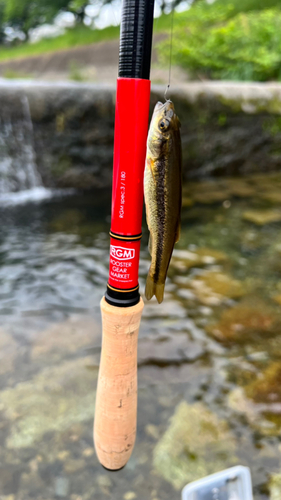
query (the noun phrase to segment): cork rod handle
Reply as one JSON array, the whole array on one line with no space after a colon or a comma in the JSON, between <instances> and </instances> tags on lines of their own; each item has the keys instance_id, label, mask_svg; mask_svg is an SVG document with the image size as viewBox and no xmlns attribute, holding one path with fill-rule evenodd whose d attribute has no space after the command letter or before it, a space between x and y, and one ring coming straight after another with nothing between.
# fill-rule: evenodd
<instances>
[{"instance_id":1,"label":"cork rod handle","mask_svg":"<svg viewBox=\"0 0 281 500\"><path fill-rule=\"evenodd\" d=\"M129 459L133 449L136 435L137 407L137 344L139 327L143 308L143 300L133 307L121 308L110 305L103 298L101 302L103 333L101 357L97 390L94 426L94 440L96 452L100 462L106 469L117 470L123 467Z\"/></svg>"}]
</instances>

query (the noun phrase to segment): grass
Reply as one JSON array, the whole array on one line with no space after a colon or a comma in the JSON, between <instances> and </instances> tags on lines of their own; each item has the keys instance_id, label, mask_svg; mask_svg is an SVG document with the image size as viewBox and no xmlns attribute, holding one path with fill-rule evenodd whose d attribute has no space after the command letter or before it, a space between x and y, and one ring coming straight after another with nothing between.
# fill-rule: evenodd
<instances>
[{"instance_id":1,"label":"grass","mask_svg":"<svg viewBox=\"0 0 281 500\"><path fill-rule=\"evenodd\" d=\"M93 30L83 25L78 25L73 28L69 29L62 35L55 38L45 39L33 44L29 43L23 43L17 46L12 47L0 46L0 61L15 59L39 55L56 51L70 48L118 38L119 36L119 26L113 26L105 28L101 30ZM171 21L171 15L163 15L155 20L154 27L154 31L157 32L165 31L170 29Z\"/></svg>"},{"instance_id":2,"label":"grass","mask_svg":"<svg viewBox=\"0 0 281 500\"><path fill-rule=\"evenodd\" d=\"M13 70L12 69L8 69L3 72L3 77L9 79L23 79L25 78L30 79L31 77L31 75Z\"/></svg>"},{"instance_id":3,"label":"grass","mask_svg":"<svg viewBox=\"0 0 281 500\"><path fill-rule=\"evenodd\" d=\"M45 39L33 44L29 43L23 43L15 47L11 47L1 46L0 51L0 61L39 55L46 53L66 49L73 47L80 46L111 39L118 38L119 34L119 27L109 27L102 30L91 30L90 28L83 25L78 25L73 28L69 29L62 35L55 38Z\"/></svg>"}]
</instances>

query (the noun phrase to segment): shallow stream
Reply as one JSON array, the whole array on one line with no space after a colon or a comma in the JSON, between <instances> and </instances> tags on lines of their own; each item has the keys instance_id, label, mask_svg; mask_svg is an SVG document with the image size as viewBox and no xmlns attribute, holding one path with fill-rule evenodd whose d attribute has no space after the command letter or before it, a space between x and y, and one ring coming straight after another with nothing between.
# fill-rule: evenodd
<instances>
[{"instance_id":1,"label":"shallow stream","mask_svg":"<svg viewBox=\"0 0 281 500\"><path fill-rule=\"evenodd\" d=\"M49 500L57 498L80 500L113 498L117 500L161 500L180 499L180 491L187 482L238 463L251 467L255 500L281 499L280 429L281 418L281 175L273 175L185 184L184 189L181 239L177 245L169 271L164 302L160 306L153 300L145 305L139 340L139 397L137 441L130 461L123 471L111 474L99 465L93 449L92 429L101 337L99 302L104 292L108 274L108 255L110 215L110 193L104 192L55 198L36 203L2 207L0 216L0 498L6 500ZM140 267L140 283L142 292L150 260L147 248L148 232L144 229Z\"/></svg>"}]
</instances>

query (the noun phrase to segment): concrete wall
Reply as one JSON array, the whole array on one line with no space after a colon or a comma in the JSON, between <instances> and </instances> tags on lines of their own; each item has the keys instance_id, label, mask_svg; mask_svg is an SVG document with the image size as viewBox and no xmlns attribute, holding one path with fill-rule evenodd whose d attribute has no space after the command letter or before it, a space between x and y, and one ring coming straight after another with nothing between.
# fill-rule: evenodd
<instances>
[{"instance_id":1,"label":"concrete wall","mask_svg":"<svg viewBox=\"0 0 281 500\"><path fill-rule=\"evenodd\" d=\"M187 83L172 90L171 96L182 125L183 163L184 177L189 177L234 175L277 170L281 167L281 84L267 84L218 82L204 83ZM99 186L109 186L111 182L114 124L115 86L96 85L69 83L35 83L27 81L16 81L0 80L0 125L8 121L13 125L19 126L23 119L21 103L24 95L28 99L30 114L33 126L33 140L37 167L46 186L58 186L88 188ZM164 86L153 86L151 98L151 111L158 100L163 100Z\"/></svg>"}]
</instances>

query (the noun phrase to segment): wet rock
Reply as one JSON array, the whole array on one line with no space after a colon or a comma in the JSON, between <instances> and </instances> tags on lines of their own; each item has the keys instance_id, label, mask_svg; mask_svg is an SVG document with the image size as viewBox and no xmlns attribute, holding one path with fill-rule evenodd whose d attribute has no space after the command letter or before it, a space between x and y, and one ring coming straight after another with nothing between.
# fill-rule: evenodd
<instances>
[{"instance_id":1,"label":"wet rock","mask_svg":"<svg viewBox=\"0 0 281 500\"><path fill-rule=\"evenodd\" d=\"M273 297L274 301L278 303L280 306L281 304L281 294L277 294L279 295L276 295Z\"/></svg>"},{"instance_id":2,"label":"wet rock","mask_svg":"<svg viewBox=\"0 0 281 500\"><path fill-rule=\"evenodd\" d=\"M110 475L106 475L102 474L103 475L98 475L96 481L97 479L97 484L101 487L110 488L112 486L112 482L109 476Z\"/></svg>"},{"instance_id":3,"label":"wet rock","mask_svg":"<svg viewBox=\"0 0 281 500\"><path fill-rule=\"evenodd\" d=\"M123 499L126 500L134 500L136 497L137 499L137 497L136 493L132 491L130 491L126 492L123 496Z\"/></svg>"},{"instance_id":4,"label":"wet rock","mask_svg":"<svg viewBox=\"0 0 281 500\"><path fill-rule=\"evenodd\" d=\"M61 497L62 498L67 496L69 491L70 483L69 484L69 479L64 477L57 477L55 481L54 492L57 497Z\"/></svg>"},{"instance_id":5,"label":"wet rock","mask_svg":"<svg viewBox=\"0 0 281 500\"><path fill-rule=\"evenodd\" d=\"M7 389L0 392L0 404L4 404L6 416L9 420L15 412L18 418L11 423L11 433L7 438L7 448L19 448L31 446L35 442L41 439L44 434L51 431L65 431L75 424L93 418L94 412L94 394L97 375L97 371L87 371L84 366L91 361L86 358L62 363L58 366L53 366L46 368L31 380L20 383L13 388Z\"/></svg>"},{"instance_id":6,"label":"wet rock","mask_svg":"<svg viewBox=\"0 0 281 500\"><path fill-rule=\"evenodd\" d=\"M157 303L155 297L150 301L145 300L145 306L142 317L147 318L157 317L164 318L166 317L171 318L182 318L186 317L186 310L178 302L171 300L164 299L164 301L160 304Z\"/></svg>"},{"instance_id":7,"label":"wet rock","mask_svg":"<svg viewBox=\"0 0 281 500\"><path fill-rule=\"evenodd\" d=\"M192 198L185 196L182 199L182 207L184 208L193 206L194 202L193 202Z\"/></svg>"},{"instance_id":8,"label":"wet rock","mask_svg":"<svg viewBox=\"0 0 281 500\"><path fill-rule=\"evenodd\" d=\"M138 347L138 366L152 365L159 366L179 365L183 363L193 361L204 354L202 346L194 341L191 341L186 334L176 334L170 337L154 339L153 338L147 339L140 339Z\"/></svg>"},{"instance_id":9,"label":"wet rock","mask_svg":"<svg viewBox=\"0 0 281 500\"><path fill-rule=\"evenodd\" d=\"M194 252L201 260L203 264L207 265L212 264L216 264L223 263L229 260L229 258L225 253L215 249L205 248L199 248L194 251Z\"/></svg>"},{"instance_id":10,"label":"wet rock","mask_svg":"<svg viewBox=\"0 0 281 500\"><path fill-rule=\"evenodd\" d=\"M196 296L191 290L187 289L183 289L179 288L177 292L177 295L180 297L189 301L193 301L196 300ZM184 284L182 282L178 280L178 277L176 281L180 283L180 284ZM189 285L189 281L188 279L188 283Z\"/></svg>"},{"instance_id":11,"label":"wet rock","mask_svg":"<svg viewBox=\"0 0 281 500\"><path fill-rule=\"evenodd\" d=\"M235 299L242 297L246 292L244 284L223 273L211 271L208 271L203 274L190 281L190 285L198 300L205 305L219 305L226 299L230 298Z\"/></svg>"},{"instance_id":12,"label":"wet rock","mask_svg":"<svg viewBox=\"0 0 281 500\"><path fill-rule=\"evenodd\" d=\"M159 433L159 428L155 425L151 424L147 424L145 427L145 432L148 436L154 438L152 439L158 440L160 436Z\"/></svg>"},{"instance_id":13,"label":"wet rock","mask_svg":"<svg viewBox=\"0 0 281 500\"><path fill-rule=\"evenodd\" d=\"M86 465L84 460L83 459L79 459L73 460L75 459L71 459L66 462L64 466L64 469L67 474L71 474L84 468L85 466Z\"/></svg>"},{"instance_id":14,"label":"wet rock","mask_svg":"<svg viewBox=\"0 0 281 500\"><path fill-rule=\"evenodd\" d=\"M23 471L20 467L11 464L7 465L0 466L0 478L1 492L5 495L16 494L19 488L21 476Z\"/></svg>"},{"instance_id":15,"label":"wet rock","mask_svg":"<svg viewBox=\"0 0 281 500\"><path fill-rule=\"evenodd\" d=\"M63 461L67 460L70 454L70 451L68 450L62 450L64 451L60 451L57 455L57 458L62 461Z\"/></svg>"},{"instance_id":16,"label":"wet rock","mask_svg":"<svg viewBox=\"0 0 281 500\"><path fill-rule=\"evenodd\" d=\"M281 365L280 361L270 364L264 372L260 373L260 376L253 382L249 385L245 387L245 392L248 397L258 403L270 403L281 402Z\"/></svg>"},{"instance_id":17,"label":"wet rock","mask_svg":"<svg viewBox=\"0 0 281 500\"><path fill-rule=\"evenodd\" d=\"M197 256L195 252L193 252L186 250L180 250L174 249L173 254L170 265L176 269L180 271L184 271L197 266L201 265L201 261L200 257Z\"/></svg>"},{"instance_id":18,"label":"wet rock","mask_svg":"<svg viewBox=\"0 0 281 500\"><path fill-rule=\"evenodd\" d=\"M241 241L241 245L244 252L250 252L254 251L258 249L262 246L263 241L262 240L262 235L256 230L246 230L248 231L241 232L241 237L240 235Z\"/></svg>"},{"instance_id":19,"label":"wet rock","mask_svg":"<svg viewBox=\"0 0 281 500\"><path fill-rule=\"evenodd\" d=\"M247 221L252 222L257 225L262 226L266 224L277 222L281 222L281 212L277 210L250 210L243 213L243 219Z\"/></svg>"},{"instance_id":20,"label":"wet rock","mask_svg":"<svg viewBox=\"0 0 281 500\"><path fill-rule=\"evenodd\" d=\"M270 495L270 500L280 500L281 496L281 473L277 473L272 475L269 483Z\"/></svg>"},{"instance_id":21,"label":"wet rock","mask_svg":"<svg viewBox=\"0 0 281 500\"><path fill-rule=\"evenodd\" d=\"M183 401L178 406L167 430L154 449L153 458L153 463L158 473L173 485L176 489L180 489L185 483L195 480L225 468L237 462L235 441L225 421L221 420L201 403L190 405Z\"/></svg>"},{"instance_id":22,"label":"wet rock","mask_svg":"<svg viewBox=\"0 0 281 500\"><path fill-rule=\"evenodd\" d=\"M83 453L82 453L84 457L89 457L93 456L94 452L94 448L87 448L83 450Z\"/></svg>"},{"instance_id":23,"label":"wet rock","mask_svg":"<svg viewBox=\"0 0 281 500\"><path fill-rule=\"evenodd\" d=\"M247 181L247 180L235 178L231 178L233 179L226 179L225 181L229 190L229 193L237 197L244 198L252 197L256 195L256 191L257 191L254 186L250 185Z\"/></svg>"},{"instance_id":24,"label":"wet rock","mask_svg":"<svg viewBox=\"0 0 281 500\"><path fill-rule=\"evenodd\" d=\"M46 355L50 359L57 360L61 359L62 355L75 353L80 350L95 343L99 345L101 337L101 326L95 322L92 318L73 316L63 322L53 325L45 331L39 333L32 345L31 356L32 360L39 360L46 359Z\"/></svg>"},{"instance_id":25,"label":"wet rock","mask_svg":"<svg viewBox=\"0 0 281 500\"><path fill-rule=\"evenodd\" d=\"M229 198L229 193L226 189L225 191L220 190L216 191L206 190L206 192L197 192L193 194L193 200L196 202L203 204L210 204L219 203L224 201Z\"/></svg>"},{"instance_id":26,"label":"wet rock","mask_svg":"<svg viewBox=\"0 0 281 500\"><path fill-rule=\"evenodd\" d=\"M30 473L24 473L22 474L20 484L19 491L24 493L26 495L30 495L32 499L33 498L37 498L40 494L45 488L45 484L43 480L37 472L32 472Z\"/></svg>"},{"instance_id":27,"label":"wet rock","mask_svg":"<svg viewBox=\"0 0 281 500\"><path fill-rule=\"evenodd\" d=\"M191 251L189 250L182 250L174 249L173 256L171 261L171 265L180 271L185 271L191 268L196 267L202 267L206 265L223 263L227 261L228 259L227 255L220 251L214 249L204 248L200 248Z\"/></svg>"},{"instance_id":28,"label":"wet rock","mask_svg":"<svg viewBox=\"0 0 281 500\"><path fill-rule=\"evenodd\" d=\"M14 367L14 363L16 358L17 352L17 345L13 338L3 330L0 330L0 375L12 371Z\"/></svg>"},{"instance_id":29,"label":"wet rock","mask_svg":"<svg viewBox=\"0 0 281 500\"><path fill-rule=\"evenodd\" d=\"M260 198L273 204L279 204L280 206L281 200L281 195L280 190L274 190L274 187L272 187L270 191L263 193L258 194L258 195Z\"/></svg>"},{"instance_id":30,"label":"wet rock","mask_svg":"<svg viewBox=\"0 0 281 500\"><path fill-rule=\"evenodd\" d=\"M220 321L213 325L209 325L206 329L208 333L209 333L218 340L224 342L233 342L246 343L253 340L256 336L262 338L266 335L275 335L278 323L278 319L273 311L268 305L257 299L258 300L252 302L246 301L242 302L234 307L223 312Z\"/></svg>"},{"instance_id":31,"label":"wet rock","mask_svg":"<svg viewBox=\"0 0 281 500\"><path fill-rule=\"evenodd\" d=\"M280 433L281 423L279 416L281 408L281 404L271 403L272 404L256 403L247 397L244 388L239 387L230 392L228 398L228 404L231 409L244 416L250 424L253 429L257 431L263 436L279 436ZM275 422L275 417L277 417L277 421Z\"/></svg>"}]
</instances>

